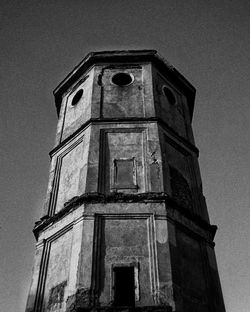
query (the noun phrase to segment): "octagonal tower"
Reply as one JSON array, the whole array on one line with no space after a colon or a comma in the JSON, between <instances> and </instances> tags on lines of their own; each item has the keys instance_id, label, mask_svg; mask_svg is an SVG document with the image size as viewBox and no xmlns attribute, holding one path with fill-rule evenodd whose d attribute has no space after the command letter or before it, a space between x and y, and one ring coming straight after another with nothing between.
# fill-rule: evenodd
<instances>
[{"instance_id":1,"label":"octagonal tower","mask_svg":"<svg viewBox=\"0 0 250 312\"><path fill-rule=\"evenodd\" d=\"M191 125L196 90L174 67L170 65L153 50L136 51L90 52L54 91L56 105L59 118L54 149L50 152L51 162L49 184L42 217L35 225L34 232L37 242L33 275L26 312L117 311L139 311L225 312L215 257L213 240L217 226L210 225L202 188L198 162L198 150L195 145Z\"/></svg>"}]
</instances>

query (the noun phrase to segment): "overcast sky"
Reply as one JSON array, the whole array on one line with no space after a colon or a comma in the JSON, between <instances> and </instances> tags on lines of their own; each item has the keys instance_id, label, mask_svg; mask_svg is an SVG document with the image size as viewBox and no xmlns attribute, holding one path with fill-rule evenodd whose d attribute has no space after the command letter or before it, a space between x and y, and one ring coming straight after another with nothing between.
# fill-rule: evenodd
<instances>
[{"instance_id":1,"label":"overcast sky","mask_svg":"<svg viewBox=\"0 0 250 312\"><path fill-rule=\"evenodd\" d=\"M200 163L204 190L212 223L218 225L218 231L215 238L217 259L227 312L248 312L250 305L250 225L249 209L250 203L250 80L250 1L236 0L173 1L167 0L104 0L32 0L0 0L0 31L1 45L0 54L1 90L0 94L1 112L0 116L1 162L0 259L0 311L24 312L31 276L35 242L32 232L33 224L40 216L47 186L49 163L48 153L53 147L57 120L52 91L89 51L120 49L155 49L180 71L197 89L193 126L197 146L200 150Z\"/></svg>"}]
</instances>

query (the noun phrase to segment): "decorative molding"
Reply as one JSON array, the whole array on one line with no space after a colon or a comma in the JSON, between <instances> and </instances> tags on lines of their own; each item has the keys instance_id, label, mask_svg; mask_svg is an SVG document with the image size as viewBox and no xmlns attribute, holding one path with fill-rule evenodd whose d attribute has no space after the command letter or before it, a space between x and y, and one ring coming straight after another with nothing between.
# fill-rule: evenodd
<instances>
[{"instance_id":1,"label":"decorative molding","mask_svg":"<svg viewBox=\"0 0 250 312\"><path fill-rule=\"evenodd\" d=\"M79 127L76 131L71 134L57 145L49 154L51 156L64 146L71 140L75 138L78 134L85 130L86 128L92 124L107 124L113 122L111 123L128 124L135 124L135 125L143 123L154 123L154 122L159 124L170 134L177 140L184 145L187 149L196 154L197 158L199 156L199 152L198 148L186 139L182 137L162 119L157 117L126 117L122 118L91 118Z\"/></svg>"},{"instance_id":2,"label":"decorative molding","mask_svg":"<svg viewBox=\"0 0 250 312\"><path fill-rule=\"evenodd\" d=\"M101 129L100 132L100 142L99 151L100 149L99 158L99 172L98 187L98 191L101 193L106 193L107 189L107 179L106 174L107 168L106 164L107 160L107 135L110 133L141 133L142 135L142 166L144 170L144 173L142 177L142 180L144 180L144 187L147 192L148 188L147 177L148 172L146 164L147 150L146 151L147 146L146 142L148 135L148 129L144 127L140 127L135 128L111 128ZM112 184L110 185L110 191L112 188ZM112 174L111 171L110 174ZM112 183L112 180L110 182Z\"/></svg>"},{"instance_id":3,"label":"decorative molding","mask_svg":"<svg viewBox=\"0 0 250 312\"><path fill-rule=\"evenodd\" d=\"M55 210L57 201L59 185L60 180L62 163L64 156L65 156L69 153L81 143L83 142L83 139L84 135L83 135L75 141L70 145L62 152L58 155L56 160L55 171L54 176L52 189L49 204L48 215L51 216L55 213Z\"/></svg>"},{"instance_id":4,"label":"decorative molding","mask_svg":"<svg viewBox=\"0 0 250 312\"><path fill-rule=\"evenodd\" d=\"M143 193L135 194L113 193L106 195L98 193L90 193L88 194L83 194L80 196L75 197L70 201L67 204L64 208L55 215L51 217L44 218L37 222L36 223L33 232L37 240L40 232L50 225L54 224L79 207L84 204L95 204L118 203L166 203L166 215L156 215L155 218L170 218L174 222L182 226L186 227L185 224L187 222L191 222L197 227L208 233L209 238L208 238L201 234L201 238L206 240L209 245L214 246L213 239L217 230L217 226L209 224L209 223L196 214L179 205L175 200L165 193ZM84 213L83 218L87 220L93 220L93 214L89 215ZM183 221L176 221L181 220Z\"/></svg>"},{"instance_id":5,"label":"decorative molding","mask_svg":"<svg viewBox=\"0 0 250 312\"><path fill-rule=\"evenodd\" d=\"M195 173L194 164L193 154L188 150L186 149L177 142L171 138L165 133L164 134L164 138L166 142L185 157L186 162L186 166L188 173L191 182L189 186L190 192L192 199L192 208L197 215L202 215L201 206L201 202L198 194L197 193L198 187L198 183L197 178ZM195 188L195 191L192 189Z\"/></svg>"},{"instance_id":6,"label":"decorative molding","mask_svg":"<svg viewBox=\"0 0 250 312\"><path fill-rule=\"evenodd\" d=\"M111 168L111 177L110 181L111 189L117 190L128 189L138 189L137 178L137 165L136 158L134 157L130 158L124 158L114 159L113 162L113 168ZM126 163L124 162L131 163L132 163L132 182L126 185L121 185L121 184L118 180L118 174L119 166L117 166L121 163Z\"/></svg>"},{"instance_id":7,"label":"decorative molding","mask_svg":"<svg viewBox=\"0 0 250 312\"><path fill-rule=\"evenodd\" d=\"M51 243L53 242L70 230L72 230L73 226L73 222L72 222L46 240L43 240L43 249L41 263L38 280L38 284L36 292L36 296L34 306L34 312L42 312L43 310L43 305L45 286L48 267L49 259L51 248Z\"/></svg>"},{"instance_id":8,"label":"decorative molding","mask_svg":"<svg viewBox=\"0 0 250 312\"><path fill-rule=\"evenodd\" d=\"M149 270L151 285L151 292L155 303L158 303L158 299L153 295L159 292L159 283L157 263L155 227L154 214L150 213L125 213L123 214L95 214L94 238L93 259L92 281L93 293L99 294L100 285L99 284L99 278L101 273L100 269L101 258L101 240L103 228L103 220L130 220L132 219L137 220L143 219L147 221L147 234L148 240L149 262ZM93 303L98 305L98 302ZM139 262L138 264L138 270L139 268Z\"/></svg>"}]
</instances>

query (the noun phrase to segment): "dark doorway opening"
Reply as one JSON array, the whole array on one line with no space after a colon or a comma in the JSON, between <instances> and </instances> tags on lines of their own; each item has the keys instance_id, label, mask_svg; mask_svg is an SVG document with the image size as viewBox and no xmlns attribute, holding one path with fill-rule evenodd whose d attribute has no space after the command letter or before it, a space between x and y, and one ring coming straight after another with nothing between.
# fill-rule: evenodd
<instances>
[{"instance_id":1,"label":"dark doorway opening","mask_svg":"<svg viewBox=\"0 0 250 312\"><path fill-rule=\"evenodd\" d=\"M134 267L132 266L130 267L115 267L114 270L114 305L119 306L134 306L135 304L135 288L134 271Z\"/></svg>"}]
</instances>

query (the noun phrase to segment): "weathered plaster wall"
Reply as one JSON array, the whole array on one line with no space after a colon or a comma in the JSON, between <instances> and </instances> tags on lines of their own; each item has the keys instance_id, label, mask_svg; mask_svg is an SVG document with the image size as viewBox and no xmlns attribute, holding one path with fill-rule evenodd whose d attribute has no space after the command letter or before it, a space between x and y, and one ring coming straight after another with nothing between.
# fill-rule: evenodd
<instances>
[{"instance_id":1,"label":"weathered plaster wall","mask_svg":"<svg viewBox=\"0 0 250 312\"><path fill-rule=\"evenodd\" d=\"M193 209L192 186L193 182L191 172L192 168L187 154L184 149L184 154L181 149L180 149L174 147L167 141L167 137L165 136L165 140L164 144L166 149L166 156L169 168L169 175L172 194L171 194L174 199L181 205L186 208L191 210Z\"/></svg>"},{"instance_id":2,"label":"weathered plaster wall","mask_svg":"<svg viewBox=\"0 0 250 312\"><path fill-rule=\"evenodd\" d=\"M45 205L45 214L53 214L58 212L63 208L65 203L74 197L80 195L86 191L86 184L88 165L89 142L90 138L90 128L88 127L52 154L50 170L50 175L46 200Z\"/></svg>"},{"instance_id":3,"label":"weathered plaster wall","mask_svg":"<svg viewBox=\"0 0 250 312\"><path fill-rule=\"evenodd\" d=\"M169 236L168 229L169 225L167 219L156 219L155 223L156 229L157 259L159 279L159 302L162 304L168 304L174 306L174 302L172 286L172 271L170 254L169 243Z\"/></svg>"},{"instance_id":4,"label":"weathered plaster wall","mask_svg":"<svg viewBox=\"0 0 250 312\"><path fill-rule=\"evenodd\" d=\"M102 114L104 118L127 117L137 117L144 116L144 102L143 104L144 96L144 90L143 81L142 70L141 66L132 67L127 69L126 66L125 69L121 68L117 68L111 69L107 68L104 72L102 80L104 90L103 99L103 110ZM134 76L133 77L134 80L132 84L127 86L121 87L113 84L111 80L113 75L120 72L127 73Z\"/></svg>"},{"instance_id":5,"label":"weathered plaster wall","mask_svg":"<svg viewBox=\"0 0 250 312\"><path fill-rule=\"evenodd\" d=\"M93 88L94 69L92 68L76 81L74 85L64 94L63 98L58 122L56 140L56 145L62 141L77 130L81 125L91 118L91 112L92 104L91 104ZM82 89L83 90L83 94L79 101L76 105L72 106L72 101L77 92Z\"/></svg>"},{"instance_id":6,"label":"weathered plaster wall","mask_svg":"<svg viewBox=\"0 0 250 312\"><path fill-rule=\"evenodd\" d=\"M60 174L57 197L56 208L55 212L58 212L68 200L77 195L78 195L79 180L80 176L79 175L84 163L83 154L83 146L82 142L81 142L71 150L64 154L61 161L61 165ZM85 177L80 177L83 178Z\"/></svg>"},{"instance_id":7,"label":"weathered plaster wall","mask_svg":"<svg viewBox=\"0 0 250 312\"><path fill-rule=\"evenodd\" d=\"M170 135L161 125L159 128L159 135L162 151L164 188L165 192L171 195L172 197L179 205L209 222L206 204L202 191L202 187L198 161L198 156L196 151L195 151L187 145L177 141L175 137Z\"/></svg>"},{"instance_id":8,"label":"weathered plaster wall","mask_svg":"<svg viewBox=\"0 0 250 312\"><path fill-rule=\"evenodd\" d=\"M179 257L179 267L180 277L181 283L180 283L183 296L185 298L183 301L183 306L186 306L188 301L188 305L193 306L193 310L198 304L202 306L207 304L206 285L205 281L203 260L200 243L196 240L185 234L183 232L177 231L177 237ZM207 309L201 309L201 311L206 311Z\"/></svg>"},{"instance_id":9,"label":"weathered plaster wall","mask_svg":"<svg viewBox=\"0 0 250 312\"><path fill-rule=\"evenodd\" d=\"M82 242L81 246L80 259L78 266L77 275L77 282L75 285L76 288L82 288L90 290L89 289L91 288L92 278L93 253L94 239L95 239L94 234L94 218L87 218L83 220Z\"/></svg>"},{"instance_id":10,"label":"weathered plaster wall","mask_svg":"<svg viewBox=\"0 0 250 312\"><path fill-rule=\"evenodd\" d=\"M106 158L106 191L139 192L145 191L145 171L143 147L143 131L133 131L122 132L118 130L120 132L110 132L106 133L106 144L105 148ZM126 161L130 163L131 161L134 171L135 172L126 172L126 167L123 173L123 177L117 177L116 179L117 174L115 169L115 160L121 160L125 163ZM127 177L127 188L122 188L123 184L119 187L119 182L121 183L122 178L126 179L126 175L131 175L131 181Z\"/></svg>"},{"instance_id":11,"label":"weathered plaster wall","mask_svg":"<svg viewBox=\"0 0 250 312\"><path fill-rule=\"evenodd\" d=\"M33 267L32 274L32 279L28 297L26 307L26 312L33 312L35 307L36 302L36 298L38 297L37 291L38 293L38 285L40 270L40 268L42 264L43 244L37 244L35 254Z\"/></svg>"},{"instance_id":12,"label":"weathered plaster wall","mask_svg":"<svg viewBox=\"0 0 250 312\"><path fill-rule=\"evenodd\" d=\"M160 201L158 202L153 202L153 203L149 201L149 202L146 203L142 202L135 202L131 203L127 202L119 202L107 203L104 205L101 203L86 204L84 207L84 212L85 210L86 215L94 215L95 213L99 215L114 214L127 214L125 213L132 214L145 214L150 214L150 213L154 214L165 215L166 213L166 208L164 203Z\"/></svg>"},{"instance_id":13,"label":"weathered plaster wall","mask_svg":"<svg viewBox=\"0 0 250 312\"><path fill-rule=\"evenodd\" d=\"M152 72L153 76L154 96L154 103L156 111L156 116L161 118L165 123L177 133L184 138L190 140L193 144L193 139L188 108L187 107L186 98L184 94L179 89L177 85L172 83L169 77L163 77L159 71L153 67ZM165 85L171 91L175 98L175 104L171 103L165 95L163 89Z\"/></svg>"},{"instance_id":14,"label":"weathered plaster wall","mask_svg":"<svg viewBox=\"0 0 250 312\"><path fill-rule=\"evenodd\" d=\"M70 91L67 96L67 105L65 113L65 118L63 130L63 135L62 139L66 138L70 134L76 130L84 123L91 118L91 104L93 84L93 79L94 71L93 69L84 75L84 80L82 83L80 78L76 88ZM72 101L77 92L82 89L83 90L83 94L81 98L77 104L73 106Z\"/></svg>"},{"instance_id":15,"label":"weathered plaster wall","mask_svg":"<svg viewBox=\"0 0 250 312\"><path fill-rule=\"evenodd\" d=\"M130 159L135 158L136 163L135 167L137 179L137 188L122 189L122 191L131 193L138 192L155 191L160 192L163 190L161 164L161 156L157 124L152 122L147 124L141 123L137 124L133 123L116 124L118 123L102 124L96 124L91 127L91 133L90 152L88 160L88 165L87 188L88 192L96 192L97 188L101 192L110 192L114 191L114 177L115 173L114 168L114 161L120 159Z\"/></svg>"},{"instance_id":16,"label":"weathered plaster wall","mask_svg":"<svg viewBox=\"0 0 250 312\"><path fill-rule=\"evenodd\" d=\"M169 301L176 311L186 311L190 312L197 311L205 312L212 311L224 311L224 307L216 263L213 247L208 241L205 234L202 238L202 233L193 229L191 225L184 228L177 223L168 222L168 248L170 257L168 258L171 269L171 283L172 293L174 300L172 304L170 299Z\"/></svg>"},{"instance_id":17,"label":"weathered plaster wall","mask_svg":"<svg viewBox=\"0 0 250 312\"><path fill-rule=\"evenodd\" d=\"M147 236L148 232L146 220L127 219L121 219L117 216L116 220L103 220L102 224L101 247L100 297L100 304L109 304L109 297L112 301L112 265L128 265L130 264L139 265L139 294L140 300L139 305L142 304L146 305L152 303L152 298L150 288L149 260L149 252Z\"/></svg>"},{"instance_id":18,"label":"weathered plaster wall","mask_svg":"<svg viewBox=\"0 0 250 312\"><path fill-rule=\"evenodd\" d=\"M44 300L45 311L56 311L61 312L65 310L65 302L67 298L67 289L68 279L70 264L71 251L72 237L72 232L68 231L63 235L51 242L47 271L45 287Z\"/></svg>"},{"instance_id":19,"label":"weathered plaster wall","mask_svg":"<svg viewBox=\"0 0 250 312\"><path fill-rule=\"evenodd\" d=\"M115 63L110 65L95 66L95 73L93 85L92 110L92 118L120 118L151 117L155 116L154 110L153 99L152 85L151 64L117 64ZM120 87L112 83L112 77L118 73L127 73L132 75L133 79L133 83L127 86Z\"/></svg>"},{"instance_id":20,"label":"weathered plaster wall","mask_svg":"<svg viewBox=\"0 0 250 312\"><path fill-rule=\"evenodd\" d=\"M56 145L69 136L91 118L110 118L151 117L155 116L154 111L152 87L151 64L135 65L137 64L124 65L114 64L110 66L96 66L92 68L75 82L75 84L63 95L58 123L56 139ZM120 87L112 83L112 76L120 72L132 74L133 82L131 85ZM83 95L77 105L72 106L72 101L76 93L82 89Z\"/></svg>"}]
</instances>

